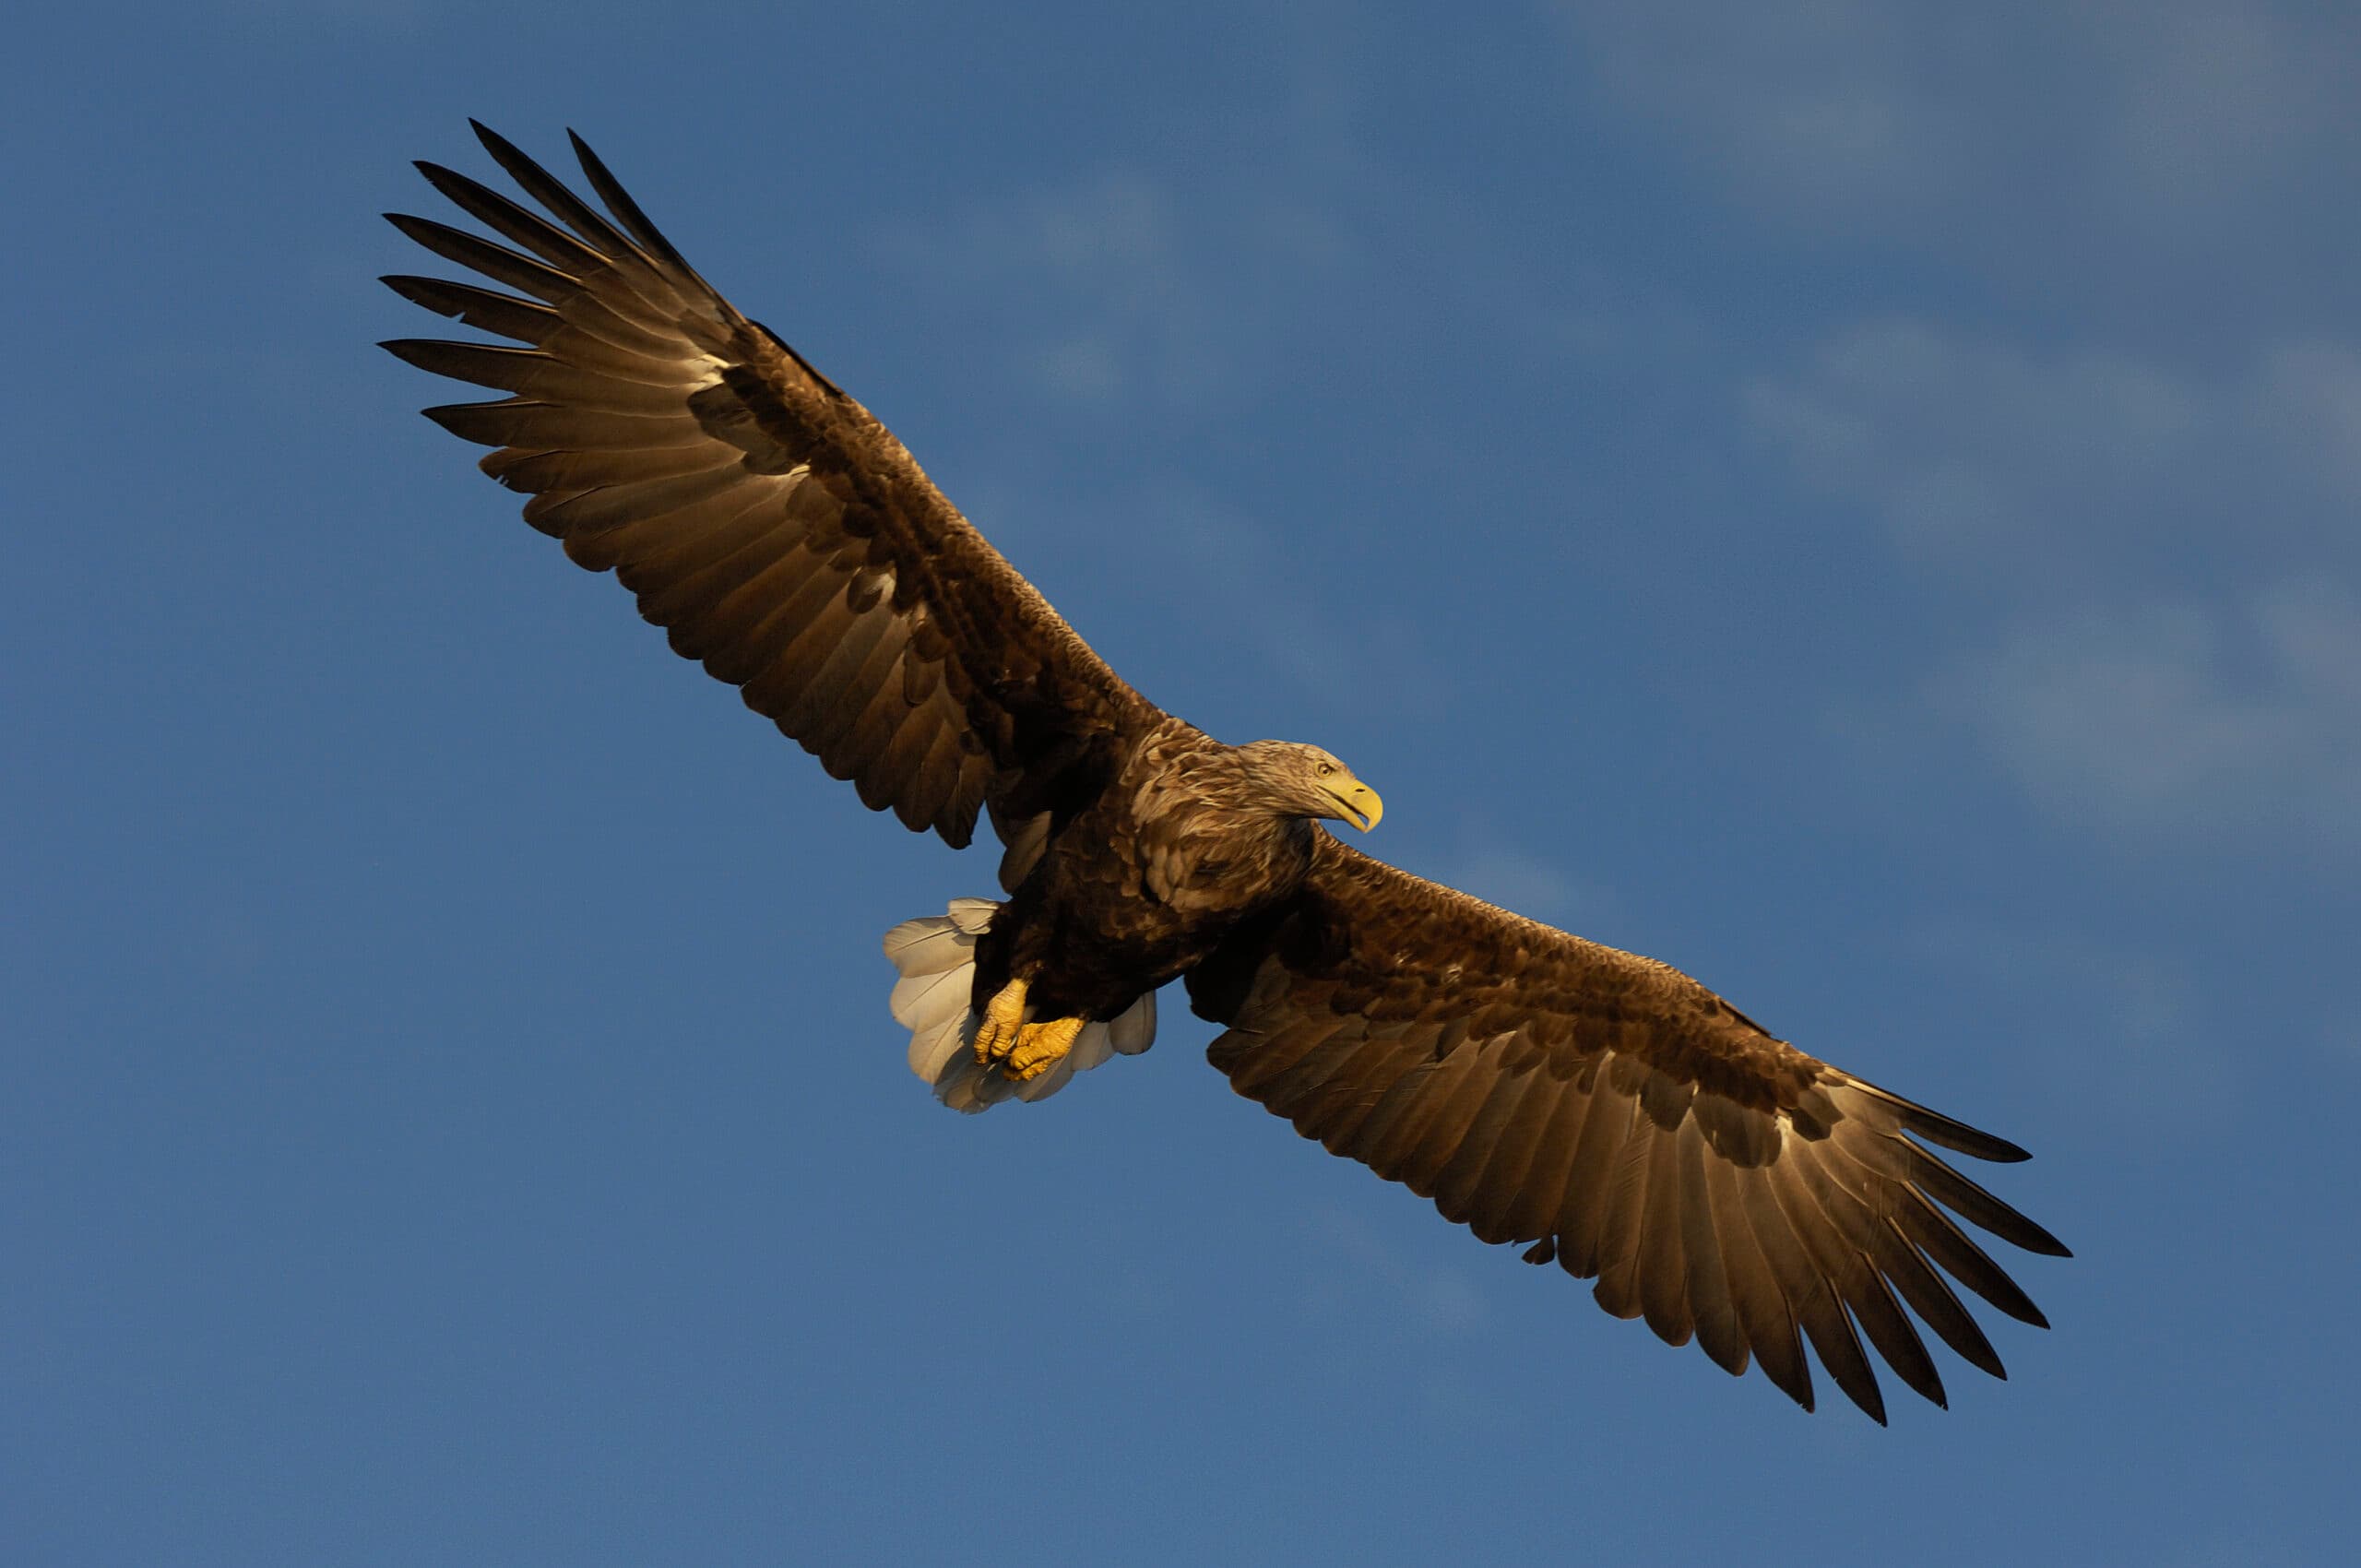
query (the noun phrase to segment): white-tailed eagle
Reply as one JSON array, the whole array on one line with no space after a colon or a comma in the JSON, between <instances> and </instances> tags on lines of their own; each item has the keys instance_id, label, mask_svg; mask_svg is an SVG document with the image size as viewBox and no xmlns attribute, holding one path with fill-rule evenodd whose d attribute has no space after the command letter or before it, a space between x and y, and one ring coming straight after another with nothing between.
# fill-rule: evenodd
<instances>
[{"instance_id":1,"label":"white-tailed eagle","mask_svg":"<svg viewBox=\"0 0 2361 1568\"><path fill-rule=\"evenodd\" d=\"M1003 846L1001 902L967 898L887 935L913 1067L961 1110L1053 1093L1078 1071L1151 1042L1157 988L1180 979L1196 1013L1224 1028L1208 1054L1237 1088L1323 1145L1433 1200L1445 1218L1596 1284L1599 1305L1740 1374L1750 1362L1807 1409L1814 1401L1803 1339L1856 1404L1884 1420L1871 1348L1918 1394L1943 1404L1942 1382L1910 1313L1975 1367L2003 1376L2000 1361L1951 1281L2022 1322L2043 1324L2038 1309L1952 1217L2040 1254L2067 1255L2058 1241L1923 1146L2001 1162L2024 1151L1802 1053L1668 965L1591 943L1386 866L1337 841L1321 822L1376 826L1380 798L1326 751L1278 741L1230 747L1157 707L1111 670L949 503L885 427L772 332L742 315L693 269L577 137L574 148L603 212L481 125L483 146L540 212L444 167L418 165L435 188L506 244L414 217L388 215L404 234L498 287L404 275L385 279L403 297L504 341L397 340L385 346L413 365L507 396L425 410L452 434L495 450L481 463L579 566L615 573L649 621L876 808L963 848L986 812Z\"/></svg>"}]
</instances>

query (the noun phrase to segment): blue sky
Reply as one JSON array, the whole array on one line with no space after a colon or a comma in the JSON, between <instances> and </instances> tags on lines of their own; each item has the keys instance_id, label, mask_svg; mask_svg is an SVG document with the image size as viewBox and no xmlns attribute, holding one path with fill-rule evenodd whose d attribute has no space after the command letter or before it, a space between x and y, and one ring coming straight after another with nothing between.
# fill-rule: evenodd
<instances>
[{"instance_id":1,"label":"blue sky","mask_svg":"<svg viewBox=\"0 0 2361 1568\"><path fill-rule=\"evenodd\" d=\"M4 499L13 607L0 626L9 746L0 1139L0 1556L51 1564L1625 1561L2328 1562L2350 1543L2356 1227L2343 1114L2361 1081L2349 996L2361 850L2360 24L2342 6L2189 4L1938 6L1396 7L516 6L254 0L227 6L80 6L18 24L0 77L12 297ZM1896 1400L1892 1430L1726 1377L1293 1134L1205 1068L1192 1018L1042 1106L953 1118L906 1071L877 936L991 874L871 814L536 534L417 408L445 391L369 345L433 326L373 279L427 267L376 212L437 209L409 158L487 173L468 114L553 160L577 125L705 273L892 423L942 485L1135 684L1220 736L1320 742L1385 792L1382 856L1693 972L1804 1048L2035 1150L1993 1183L2078 1251L2017 1269L2056 1329L1995 1328L2007 1385L1946 1360L1952 1411Z\"/></svg>"}]
</instances>

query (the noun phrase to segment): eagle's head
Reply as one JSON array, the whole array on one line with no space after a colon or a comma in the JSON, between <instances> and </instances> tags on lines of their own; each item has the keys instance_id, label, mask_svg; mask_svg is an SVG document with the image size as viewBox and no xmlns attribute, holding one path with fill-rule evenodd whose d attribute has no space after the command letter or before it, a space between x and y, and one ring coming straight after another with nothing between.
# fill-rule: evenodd
<instances>
[{"instance_id":1,"label":"eagle's head","mask_svg":"<svg viewBox=\"0 0 2361 1568\"><path fill-rule=\"evenodd\" d=\"M1253 790L1252 804L1287 815L1347 821L1364 832L1376 826L1384 810L1381 797L1328 751L1307 743L1265 740L1235 748Z\"/></svg>"}]
</instances>

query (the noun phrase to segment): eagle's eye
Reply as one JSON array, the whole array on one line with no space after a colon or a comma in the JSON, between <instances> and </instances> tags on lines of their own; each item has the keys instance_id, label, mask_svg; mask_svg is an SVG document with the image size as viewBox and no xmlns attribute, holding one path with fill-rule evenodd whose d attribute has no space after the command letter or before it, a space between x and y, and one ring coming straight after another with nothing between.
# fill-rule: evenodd
<instances>
[{"instance_id":1,"label":"eagle's eye","mask_svg":"<svg viewBox=\"0 0 2361 1568\"><path fill-rule=\"evenodd\" d=\"M1333 775L1335 770L1335 765L1324 762L1318 765L1317 775L1323 778Z\"/></svg>"}]
</instances>

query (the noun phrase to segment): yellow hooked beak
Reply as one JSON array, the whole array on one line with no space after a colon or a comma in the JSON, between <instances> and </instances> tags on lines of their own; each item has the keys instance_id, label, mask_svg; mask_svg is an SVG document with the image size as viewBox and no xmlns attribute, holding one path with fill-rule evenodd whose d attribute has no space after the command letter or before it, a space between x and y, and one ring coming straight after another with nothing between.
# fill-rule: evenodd
<instances>
[{"instance_id":1,"label":"yellow hooked beak","mask_svg":"<svg viewBox=\"0 0 2361 1568\"><path fill-rule=\"evenodd\" d=\"M1363 832L1374 829L1382 816L1383 803L1377 792L1347 773L1341 773L1335 777L1322 781L1323 790L1337 802L1342 817Z\"/></svg>"}]
</instances>

